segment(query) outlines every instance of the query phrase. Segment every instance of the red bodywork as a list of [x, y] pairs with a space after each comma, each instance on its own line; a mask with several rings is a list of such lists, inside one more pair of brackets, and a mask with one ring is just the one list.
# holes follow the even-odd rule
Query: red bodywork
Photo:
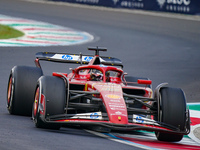
[[[69, 80], [69, 84], [78, 85], [84, 85], [84, 91], [89, 91], [91, 92], [96, 91], [100, 92], [100, 94], [95, 96], [102, 99], [106, 109], [108, 115], [109, 121], [98, 120], [86, 119], [66, 119], [56, 120], [56, 122], [69, 123], [89, 123], [87, 124], [93, 123], [97, 123], [120, 124], [130, 126], [137, 126], [135, 129], [145, 128], [147, 130], [163, 130], [170, 131], [170, 129], [159, 126], [145, 124], [131, 123], [128, 121], [128, 117], [127, 108], [123, 95], [123, 93], [122, 89], [140, 89], [145, 91], [144, 97], [151, 98], [152, 96], [152, 91], [149, 87], [128, 86], [124, 83], [123, 83], [121, 79], [123, 78], [123, 72], [121, 69], [114, 67], [109, 66], [93, 65], [89, 65], [85, 66], [81, 66], [71, 71], [73, 72], [69, 74], [64, 73], [60, 74], [56, 73], [53, 73], [53, 76], [61, 77], [65, 76]], [[104, 77], [102, 81], [90, 81], [90, 73], [82, 75], [81, 75], [77, 73], [81, 70], [85, 70], [88, 69], [96, 69], [101, 70], [104, 76], [107, 71], [115, 71], [119, 73], [117, 77], [110, 77], [110, 81], [108, 83]], [[138, 80], [138, 84], [151, 84], [151, 80]]]
[[[101, 99], [103, 104], [105, 107], [108, 118], [107, 120], [103, 118], [81, 118], [65, 117], [57, 119], [57, 118], [49, 119], [44, 120], [45, 122], [50, 123], [73, 124], [80, 124], [94, 126], [92, 125], [108, 127], [112, 129], [123, 130], [140, 130], [159, 131], [171, 133], [182, 134], [188, 134], [177, 130], [176, 129], [164, 126], [158, 123], [153, 119], [153, 115], [149, 115], [150, 117], [149, 119], [137, 122], [137, 117], [135, 122], [129, 119], [129, 115], [128, 113], [126, 101], [124, 98], [124, 90], [133, 90], [143, 92], [139, 95], [132, 95], [136, 98], [148, 99], [148, 105], [151, 105], [151, 100], [153, 100], [153, 94], [152, 89], [147, 85], [151, 85], [151, 80], [146, 80], [138, 79], [137, 84], [136, 82], [137, 86], [132, 86], [128, 85], [124, 77], [125, 74], [122, 69], [116, 67], [103, 65], [100, 63], [96, 65], [96, 61], [100, 58], [97, 54], [89, 63], [88, 65], [80, 66], [75, 69], [70, 69], [73, 71], [69, 74], [65, 73], [58, 73], [54, 72], [53, 75], [63, 79], [69, 83], [69, 88], [76, 86], [82, 87], [82, 91], [89, 92], [97, 92], [97, 94], [92, 94], [92, 96]], [[91, 70], [95, 70], [93, 69], [100, 71], [102, 76], [100, 81], [92, 81], [91, 76]], [[107, 72], [114, 72], [114, 76], [110, 76], [108, 81], [106, 77]], [[36, 60], [36, 66], [41, 67], [37, 58]], [[144, 106], [139, 109], [148, 110], [150, 109]], [[91, 115], [95, 115], [92, 112]], [[74, 90], [73, 88], [69, 90]]]

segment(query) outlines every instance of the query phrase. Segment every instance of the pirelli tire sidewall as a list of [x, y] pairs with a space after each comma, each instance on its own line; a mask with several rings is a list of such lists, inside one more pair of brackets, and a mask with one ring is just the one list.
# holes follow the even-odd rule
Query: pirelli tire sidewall
[[[173, 126], [179, 129], [180, 131], [185, 132], [186, 128], [187, 120], [187, 113], [186, 104], [186, 100], [184, 92], [181, 89], [177, 88], [166, 87], [162, 87], [159, 92], [158, 99], [159, 103], [158, 108], [158, 121], [162, 122], [169, 125]], [[183, 137], [183, 135], [175, 134], [170, 134], [166, 133], [156, 132], [156, 136], [158, 140], [163, 141], [173, 142], [180, 141]]]
[[43, 75], [42, 71], [41, 69], [36, 67], [22, 66], [16, 66], [12, 68], [9, 78], [8, 82], [7, 99], [7, 107], [10, 114], [16, 115], [31, 116], [32, 112], [32, 105], [34, 100], [35, 86], [36, 88], [38, 78]]
[[[37, 91], [39, 95], [37, 100], [37, 98], [36, 98], [33, 105], [33, 119], [35, 123], [35, 126], [39, 128], [54, 129], [58, 129], [62, 126], [59, 124], [53, 123], [49, 123], [45, 120], [50, 116], [63, 114], [65, 113], [66, 101], [66, 88], [64, 80], [60, 78], [52, 76], [43, 76], [38, 79], [36, 90], [35, 97], [37, 97]], [[34, 107], [35, 105], [35, 109]]]

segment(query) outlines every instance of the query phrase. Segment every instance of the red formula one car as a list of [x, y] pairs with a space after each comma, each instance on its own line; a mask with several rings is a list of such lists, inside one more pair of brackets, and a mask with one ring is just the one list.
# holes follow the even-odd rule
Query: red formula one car
[[[103, 57], [99, 56], [99, 51], [106, 51], [106, 48], [91, 47], [87, 49], [96, 51], [95, 56], [84, 55], [80, 54], [67, 54], [44, 52], [37, 53], [35, 62], [37, 67], [15, 66], [11, 71], [8, 84], [8, 91], [7, 106], [10, 114], [23, 115], [32, 115], [35, 126], [39, 128], [58, 129], [65, 124], [86, 126], [98, 131], [107, 132], [111, 130], [143, 130], [154, 131], [158, 140], [165, 141], [180, 141], [184, 135], [190, 134], [190, 122], [189, 111], [186, 107], [186, 101], [183, 90], [176, 88], [166, 87], [167, 83], [162, 83], [156, 87], [154, 94], [151, 87], [151, 81], [147, 78], [141, 78], [129, 76], [122, 70], [123, 66], [120, 60], [112, 57]], [[65, 73], [53, 72], [51, 76], [44, 76], [40, 64], [40, 60], [68, 63], [82, 64], [79, 67], [72, 69], [70, 74]]]

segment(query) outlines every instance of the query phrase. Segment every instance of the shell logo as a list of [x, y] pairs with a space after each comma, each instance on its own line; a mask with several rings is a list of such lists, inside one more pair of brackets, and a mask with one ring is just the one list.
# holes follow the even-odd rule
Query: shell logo
[[122, 96], [111, 94], [105, 96], [108, 98], [113, 99], [120, 99], [121, 97]]

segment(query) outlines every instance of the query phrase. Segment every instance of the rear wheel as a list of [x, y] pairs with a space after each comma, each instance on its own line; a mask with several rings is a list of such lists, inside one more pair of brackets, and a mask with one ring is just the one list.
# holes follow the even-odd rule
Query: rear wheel
[[[177, 88], [164, 87], [160, 89], [160, 94], [158, 97], [158, 115], [155, 119], [159, 121], [168, 124], [177, 128], [181, 130], [179, 131], [183, 131], [185, 130], [186, 120], [186, 101], [185, 96], [182, 90]], [[183, 135], [173, 134], [158, 132], [155, 133], [158, 140], [162, 141], [175, 142], [180, 141], [183, 137]]]
[[43, 74], [41, 69], [36, 67], [18, 66], [16, 66], [12, 68], [9, 78], [8, 82], [7, 95], [7, 107], [10, 114], [16, 115], [20, 115], [31, 116], [32, 104], [34, 100], [34, 95], [35, 89], [37, 82], [38, 78]]
[[48, 123], [46, 123], [46, 117], [54, 115], [57, 115], [65, 113], [66, 97], [66, 92], [65, 83], [63, 79], [57, 77], [49, 76], [42, 76], [38, 81], [38, 82], [35, 94], [35, 100], [33, 104], [32, 117], [34, 121], [36, 127], [39, 128], [54, 129], [58, 129], [62, 126], [60, 124]]

